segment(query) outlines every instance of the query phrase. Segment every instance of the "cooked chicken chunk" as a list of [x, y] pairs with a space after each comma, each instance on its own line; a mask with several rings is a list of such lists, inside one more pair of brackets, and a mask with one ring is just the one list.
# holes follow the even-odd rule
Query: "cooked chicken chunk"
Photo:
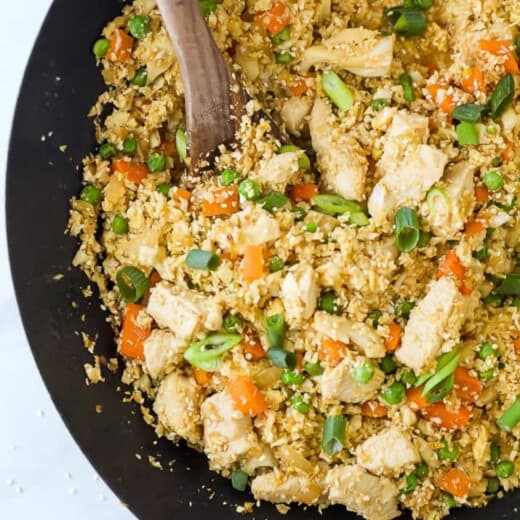
[[295, 325], [306, 319], [311, 317], [316, 307], [319, 294], [319, 290], [317, 276], [310, 264], [302, 263], [293, 266], [283, 280], [281, 288], [281, 297], [285, 310], [285, 316], [290, 325]]
[[269, 214], [269, 213], [254, 205], [236, 214], [236, 218], [231, 219], [232, 226], [236, 220], [238, 229], [239, 227], [238, 242], [242, 244], [256, 245], [263, 244], [276, 240], [281, 236], [281, 232], [278, 220]]
[[200, 329], [207, 330], [218, 330], [222, 322], [222, 310], [220, 305], [210, 298], [193, 291], [180, 289], [166, 282], [162, 282], [152, 288], [147, 310], [160, 327], [169, 328], [179, 339], [188, 339]]
[[381, 224], [388, 218], [393, 216], [400, 206], [416, 206], [421, 203], [427, 192], [442, 176], [448, 160], [447, 156], [435, 147], [427, 145], [419, 145], [411, 148], [410, 153], [403, 158], [396, 170], [390, 169], [375, 186], [368, 202], [368, 210], [376, 222]]
[[322, 180], [327, 190], [338, 194], [350, 200], [361, 200], [365, 198], [364, 192], [366, 175], [368, 170], [368, 162], [358, 141], [352, 136], [346, 133], [337, 125], [329, 103], [319, 96], [315, 101], [312, 111], [309, 125], [313, 148], [316, 152], [318, 168], [322, 175]]
[[435, 234], [449, 239], [455, 238], [456, 233], [464, 228], [465, 223], [473, 211], [475, 202], [474, 193], [474, 179], [475, 167], [468, 162], [460, 162], [448, 169], [447, 173], [443, 179], [446, 185], [445, 192], [448, 200], [439, 197], [438, 203], [434, 203], [433, 210], [427, 209], [428, 220]]
[[442, 348], [446, 344], [453, 346], [459, 339], [460, 328], [464, 319], [464, 297], [460, 292], [454, 280], [449, 277], [444, 277], [433, 283], [427, 294], [412, 311], [404, 332], [401, 346], [395, 353], [397, 359], [402, 363], [413, 369], [419, 374], [424, 368], [431, 364]]
[[342, 316], [335, 316], [323, 311], [319, 311], [315, 313], [314, 322], [314, 327], [320, 334], [345, 343], [353, 342], [367, 357], [374, 358], [380, 358], [385, 356], [386, 352], [383, 339], [370, 327], [364, 323], [354, 322]]
[[153, 407], [159, 421], [166, 430], [186, 439], [190, 442], [195, 444], [201, 440], [201, 426], [199, 416], [199, 411], [202, 400], [202, 393], [199, 386], [196, 383], [193, 378], [186, 377], [175, 373], [170, 373], [161, 383]]
[[342, 504], [349, 510], [361, 515], [367, 520], [390, 520], [399, 516], [398, 503], [398, 490], [391, 480], [384, 477], [373, 476], [358, 465], [340, 465], [329, 470], [325, 480], [328, 491], [329, 499], [333, 504]]
[[251, 490], [256, 500], [265, 500], [277, 503], [288, 503], [295, 502], [310, 505], [317, 502], [322, 492], [322, 486], [317, 483], [314, 478], [303, 475], [292, 475], [284, 474], [282, 471], [277, 470], [258, 476], [251, 481]]
[[146, 368], [152, 377], [155, 378], [162, 376], [173, 363], [179, 363], [182, 359], [182, 355], [187, 346], [186, 340], [178, 338], [170, 332], [159, 329], [154, 329], [151, 334], [144, 343], [144, 351]]
[[290, 133], [294, 135], [299, 135], [305, 126], [306, 118], [310, 113], [312, 106], [312, 100], [308, 97], [291, 97], [283, 105], [280, 112], [281, 117]]
[[[204, 432], [203, 437], [204, 449], [210, 461], [211, 469], [222, 469], [228, 467], [237, 462], [244, 464], [251, 460], [266, 456], [266, 452], [253, 429], [252, 419], [248, 416], [237, 410], [231, 398], [227, 392], [219, 392], [204, 400], [200, 409], [200, 414], [203, 420]], [[267, 459], [265, 465], [269, 465]]]
[[326, 400], [337, 400], [349, 403], [360, 403], [372, 398], [383, 383], [385, 377], [382, 371], [376, 368], [373, 377], [366, 383], [360, 383], [355, 380], [353, 374], [354, 368], [367, 361], [365, 357], [355, 356], [350, 353], [334, 368], [327, 368], [322, 376], [318, 378], [321, 396]]
[[299, 161], [304, 152], [298, 151], [296, 152], [287, 152], [274, 155], [270, 158], [262, 161], [257, 173], [251, 171], [249, 178], [256, 180], [260, 183], [265, 185], [272, 189], [284, 192], [288, 184], [294, 183], [298, 181], [299, 174], [300, 170]]
[[364, 77], [376, 77], [389, 75], [393, 58], [394, 36], [383, 36], [377, 31], [373, 31], [362, 28], [349, 28], [341, 31], [330, 38], [322, 41], [320, 45], [311, 46], [303, 52], [299, 67], [305, 73], [310, 67], [323, 68], [343, 69]]
[[403, 432], [397, 428], [393, 427], [387, 429], [382, 432], [367, 439], [362, 444], [358, 446], [356, 452], [358, 464], [373, 473], [378, 475], [399, 472], [420, 461], [419, 455], [416, 448], [413, 443], [409, 434]]

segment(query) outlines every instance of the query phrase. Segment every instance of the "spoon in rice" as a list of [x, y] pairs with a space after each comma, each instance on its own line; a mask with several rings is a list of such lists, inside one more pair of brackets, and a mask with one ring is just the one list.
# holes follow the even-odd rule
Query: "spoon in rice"
[[202, 13], [198, 0], [157, 0], [157, 4], [173, 43], [180, 67], [185, 90], [186, 120], [188, 148], [190, 160], [189, 167], [191, 176], [196, 177], [197, 173], [212, 156], [220, 144], [228, 144], [234, 141], [247, 100], [247, 96], [237, 80], [233, 75], [216, 45]]

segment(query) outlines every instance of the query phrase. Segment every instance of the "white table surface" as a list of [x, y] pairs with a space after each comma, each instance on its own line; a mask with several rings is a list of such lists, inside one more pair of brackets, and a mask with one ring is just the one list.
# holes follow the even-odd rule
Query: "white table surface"
[[0, 381], [0, 517], [5, 519], [76, 520], [90, 519], [109, 520], [130, 520], [134, 518], [107, 487], [75, 444], [53, 406], [35, 365], [18, 315], [8, 266], [5, 230], [5, 167], [8, 142], [13, 110], [22, 76], [33, 43], [51, 0], [0, 0], [1, 29], [0, 34], [0, 176], [0, 354], [3, 366]]

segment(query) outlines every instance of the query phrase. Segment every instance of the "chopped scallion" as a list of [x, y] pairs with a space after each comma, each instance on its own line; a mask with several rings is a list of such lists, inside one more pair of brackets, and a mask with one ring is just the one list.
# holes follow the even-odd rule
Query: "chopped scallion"
[[205, 270], [215, 270], [219, 266], [220, 262], [220, 257], [216, 254], [212, 252], [194, 249], [189, 252], [187, 256], [185, 261], [187, 266], [192, 269]]
[[337, 74], [331, 71], [327, 71], [322, 74], [321, 80], [321, 84], [324, 92], [341, 111], [349, 110], [354, 105], [354, 95], [352, 91]]
[[220, 369], [223, 355], [241, 342], [243, 338], [241, 335], [227, 334], [218, 333], [211, 335], [204, 339], [190, 345], [184, 354], [184, 359], [193, 366], [209, 372], [215, 372]]
[[499, 81], [491, 97], [490, 103], [491, 113], [494, 118], [500, 117], [513, 100], [515, 95], [515, 82], [512, 74], [508, 74]]
[[471, 145], [480, 145], [480, 137], [475, 123], [469, 122], [464, 121], [457, 125], [456, 129], [457, 137], [458, 142], [460, 146]]
[[419, 223], [417, 213], [412, 209], [408, 207], [403, 207], [398, 210], [395, 219], [395, 236], [397, 248], [402, 252], [408, 253], [415, 249], [419, 241], [420, 235]]
[[324, 424], [322, 439], [322, 448], [324, 452], [330, 456], [332, 456], [342, 451], [345, 445], [345, 438], [346, 418], [342, 415], [328, 416]]
[[142, 271], [133, 266], [128, 266], [119, 270], [116, 275], [116, 283], [123, 300], [130, 303], [135, 303], [141, 299], [150, 286], [150, 281]]

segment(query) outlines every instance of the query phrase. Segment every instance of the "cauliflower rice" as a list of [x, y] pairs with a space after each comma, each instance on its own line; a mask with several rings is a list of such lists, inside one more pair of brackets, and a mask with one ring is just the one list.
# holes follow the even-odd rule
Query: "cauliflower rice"
[[[154, 414], [144, 413], [158, 434], [176, 442], [182, 440], [207, 455], [211, 469], [231, 478], [235, 489], [249, 488], [256, 499], [319, 506], [340, 504], [369, 520], [390, 520], [408, 508], [416, 519], [441, 519], [457, 506], [478, 507], [520, 485], [520, 273], [520, 220], [518, 212], [520, 113], [517, 27], [520, 23], [520, 4], [517, 0], [409, 1], [396, 9], [396, 0], [355, 1], [305, 0], [226, 0], [201, 2], [217, 45], [251, 96], [234, 145], [220, 148], [211, 172], [195, 184], [189, 179], [183, 147], [184, 93], [177, 61], [154, 0], [137, 0], [106, 26], [95, 48], [107, 87], [92, 110], [100, 149], [84, 159], [82, 194], [71, 202], [70, 233], [81, 241], [73, 263], [96, 283], [117, 334], [118, 349], [126, 364], [122, 379], [152, 402]], [[288, 140], [277, 142], [267, 119], [257, 116], [261, 108], [277, 122]]]

